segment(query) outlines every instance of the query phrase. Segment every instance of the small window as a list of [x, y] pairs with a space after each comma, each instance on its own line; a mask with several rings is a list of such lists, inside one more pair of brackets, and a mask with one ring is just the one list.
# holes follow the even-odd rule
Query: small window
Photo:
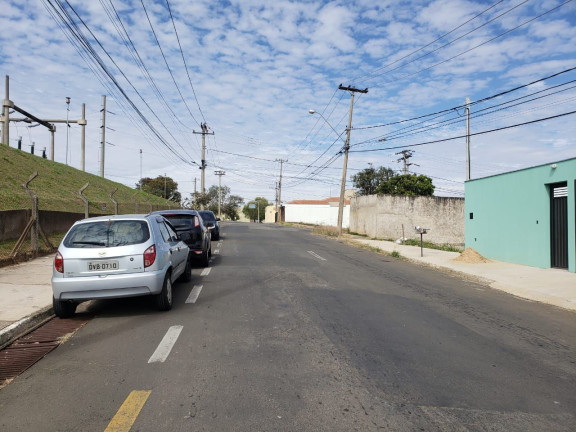
[[166, 227], [170, 236], [170, 241], [178, 241], [178, 235], [175, 231], [170, 224], [166, 224]]
[[474, 219], [474, 213], [472, 212], [470, 213], [469, 214], [469, 218], [470, 220]]
[[159, 228], [163, 238], [165, 242], [170, 242], [171, 240], [171, 236], [165, 223], [163, 221], [158, 223]]

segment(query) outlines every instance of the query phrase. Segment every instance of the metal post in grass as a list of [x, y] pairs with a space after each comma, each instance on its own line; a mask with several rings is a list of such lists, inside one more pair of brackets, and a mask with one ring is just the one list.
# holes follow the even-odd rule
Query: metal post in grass
[[85, 205], [85, 218], [88, 218], [89, 216], [89, 202], [87, 198], [83, 195], [84, 190], [89, 186], [89, 183], [86, 183], [79, 191], [78, 193], [80, 197], [83, 201]]

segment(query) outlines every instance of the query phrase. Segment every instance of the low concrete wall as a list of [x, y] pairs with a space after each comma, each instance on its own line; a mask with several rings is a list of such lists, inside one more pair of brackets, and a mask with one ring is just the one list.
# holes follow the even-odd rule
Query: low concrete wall
[[439, 244], [448, 244], [463, 247], [465, 242], [464, 198], [428, 197], [414, 197], [383, 195], [358, 196], [351, 199], [350, 226], [350, 231], [355, 233], [364, 234], [371, 238], [388, 239], [396, 240], [402, 237], [404, 228], [404, 234], [406, 238], [420, 239], [420, 235], [415, 232], [414, 227], [419, 226], [429, 229], [428, 233], [424, 235], [424, 240]]
[[[31, 210], [10, 210], [0, 212], [0, 241], [14, 239], [18, 239], [24, 230], [31, 216]], [[63, 233], [67, 231], [73, 223], [84, 218], [84, 213], [74, 213], [64, 212], [39, 210], [40, 225], [47, 235], [54, 233]]]
[[12, 239], [17, 239], [24, 230], [30, 217], [31, 211], [29, 210], [9, 210], [0, 212], [0, 241]]

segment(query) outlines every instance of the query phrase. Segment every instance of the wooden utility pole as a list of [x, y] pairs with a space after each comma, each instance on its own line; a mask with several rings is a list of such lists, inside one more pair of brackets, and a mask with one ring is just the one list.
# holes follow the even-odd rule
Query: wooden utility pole
[[[280, 162], [280, 174], [278, 183], [277, 192], [276, 211], [277, 215], [279, 214], [279, 210], [281, 206], [281, 195], [282, 175], [282, 171], [283, 163], [288, 161], [286, 160], [280, 159], [276, 159], [275, 162]], [[279, 223], [280, 222], [279, 218], [277, 218]]]
[[224, 174], [225, 176], [225, 171], [223, 171], [219, 170], [214, 172], [219, 178], [218, 200], [218, 217], [221, 218], [221, 200], [222, 202], [221, 178]]
[[339, 87], [340, 90], [349, 91], [351, 95], [349, 114], [349, 118], [347, 130], [346, 142], [343, 149], [344, 153], [344, 157], [342, 175], [340, 195], [338, 217], [338, 236], [341, 237], [342, 233], [343, 213], [346, 182], [346, 175], [348, 158], [348, 154], [350, 146], [350, 136], [352, 124], [352, 118], [354, 102], [354, 97], [355, 93], [368, 93], [368, 88], [361, 90], [349, 86], [345, 87], [340, 84]]
[[205, 142], [205, 135], [214, 135], [214, 132], [209, 133], [209, 128], [205, 122], [200, 124], [202, 132], [193, 131], [194, 134], [202, 134], [202, 142], [201, 165], [200, 167], [201, 171], [201, 193], [204, 194], [205, 192], [205, 169], [207, 165], [205, 158], [205, 151], [206, 147]]

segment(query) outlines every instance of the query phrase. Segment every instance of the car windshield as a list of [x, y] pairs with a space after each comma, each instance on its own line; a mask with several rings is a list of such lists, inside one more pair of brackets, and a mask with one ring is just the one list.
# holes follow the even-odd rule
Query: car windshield
[[145, 221], [125, 220], [114, 220], [83, 223], [73, 226], [64, 240], [64, 245], [68, 248], [84, 248], [111, 247], [138, 244], [146, 242], [150, 237], [148, 225]]

